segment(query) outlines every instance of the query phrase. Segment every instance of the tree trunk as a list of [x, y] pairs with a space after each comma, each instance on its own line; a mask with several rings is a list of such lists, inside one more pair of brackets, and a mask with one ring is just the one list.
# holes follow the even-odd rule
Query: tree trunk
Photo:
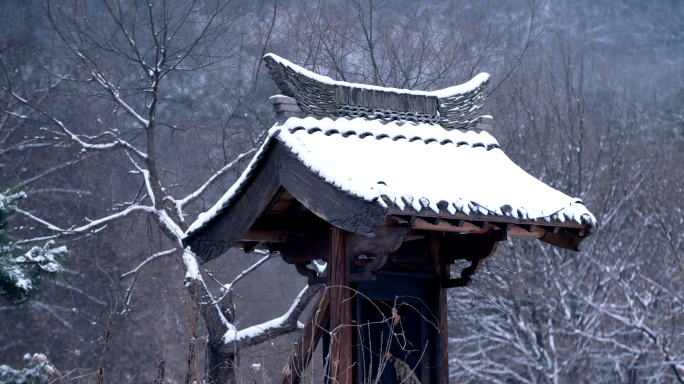
[[219, 351], [211, 346], [209, 346], [208, 350], [207, 365], [207, 378], [209, 384], [232, 384], [237, 383], [237, 351], [233, 353], [223, 353]]
[[[218, 304], [211, 304], [210, 301], [212, 300], [207, 288], [202, 280], [186, 276], [186, 288], [191, 299], [198, 305], [200, 313], [205, 321], [205, 325], [208, 335], [206, 367], [206, 373], [209, 384], [217, 384], [236, 383], [237, 351], [221, 351], [220, 347], [224, 345], [222, 338], [227, 329], [225, 322], [231, 323], [234, 319], [234, 315], [232, 311], [232, 303], [222, 303], [220, 309]], [[186, 262], [194, 264], [194, 269], [199, 269], [192, 254]]]

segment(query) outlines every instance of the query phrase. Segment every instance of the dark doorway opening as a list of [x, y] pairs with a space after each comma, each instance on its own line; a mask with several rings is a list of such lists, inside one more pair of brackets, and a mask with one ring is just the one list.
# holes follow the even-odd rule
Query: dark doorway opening
[[436, 277], [431, 275], [388, 271], [376, 271], [377, 281], [357, 283], [355, 288], [358, 292], [354, 299], [353, 317], [356, 322], [354, 332], [354, 351], [357, 364], [354, 371], [356, 383], [365, 383], [376, 382], [380, 384], [414, 384], [417, 380], [420, 384], [437, 383], [439, 364], [435, 362], [438, 350], [438, 314], [430, 312], [430, 308], [436, 308], [438, 290]]

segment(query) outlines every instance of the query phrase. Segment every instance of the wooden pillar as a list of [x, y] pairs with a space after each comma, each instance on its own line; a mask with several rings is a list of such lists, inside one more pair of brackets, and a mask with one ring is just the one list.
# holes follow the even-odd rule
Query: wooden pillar
[[298, 340], [293, 352], [281, 377], [280, 384], [299, 384], [302, 380], [302, 375], [311, 360], [313, 353], [327, 323], [329, 318], [330, 302], [330, 294], [329, 289], [324, 289], [321, 293], [312, 311], [310, 318], [305, 325], [303, 332]]
[[[440, 283], [438, 287], [438, 295], [437, 302], [439, 307], [438, 311], [439, 325], [440, 331], [438, 335], [439, 344], [437, 346], [437, 359], [439, 370], [437, 383], [442, 384], [448, 384], [449, 380], [448, 342], [447, 302], [447, 288], [442, 288]], [[449, 265], [442, 265], [439, 251], [440, 243], [440, 232], [430, 232], [428, 239], [428, 252], [436, 268], [437, 275], [441, 276], [442, 268], [449, 268]]]
[[352, 301], [348, 282], [349, 266], [346, 255], [345, 234], [343, 230], [331, 226], [330, 241], [331, 248], [329, 261], [330, 281], [330, 329], [332, 334], [331, 343], [331, 352], [329, 360], [330, 384], [351, 384], [353, 379], [352, 368], [352, 330], [351, 326], [352, 314]]

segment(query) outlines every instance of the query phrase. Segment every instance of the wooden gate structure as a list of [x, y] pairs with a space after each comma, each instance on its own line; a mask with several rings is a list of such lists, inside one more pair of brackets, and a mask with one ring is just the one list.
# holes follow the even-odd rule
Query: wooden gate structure
[[[263, 58], [282, 95], [271, 97], [277, 120], [268, 137], [236, 184], [189, 228], [184, 241], [203, 262], [211, 261], [232, 247], [275, 251], [313, 284], [326, 285], [284, 371], [281, 383], [299, 383], [320, 339], [327, 357], [327, 381], [333, 383], [448, 383], [446, 289], [467, 286], [484, 261], [495, 253], [497, 244], [510, 236], [537, 239], [561, 248], [577, 251], [579, 243], [596, 229], [596, 220], [581, 202], [542, 183], [515, 165], [500, 149], [497, 141], [490, 134], [492, 117], [480, 115], [489, 77], [483, 73], [464, 84], [433, 92], [419, 92], [340, 82], [313, 73], [270, 53]], [[454, 278], [449, 267], [459, 259], [471, 263]]]

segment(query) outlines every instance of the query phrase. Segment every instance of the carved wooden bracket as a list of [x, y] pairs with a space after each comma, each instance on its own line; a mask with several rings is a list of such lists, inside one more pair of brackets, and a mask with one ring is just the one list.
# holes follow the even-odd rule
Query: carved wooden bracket
[[368, 237], [355, 234], [349, 234], [347, 238], [347, 251], [348, 257], [352, 257], [358, 255], [370, 253], [390, 253], [394, 252], [399, 248], [406, 237], [409, 229], [405, 227], [377, 227], [374, 231], [374, 237]]
[[382, 252], [384, 253], [377, 254], [374, 259], [366, 264], [364, 268], [364, 272], [351, 273], [348, 278], [348, 282], [352, 283], [361, 282], [376, 281], [376, 276], [375, 271], [383, 267], [386, 262], [388, 258], [388, 252]]
[[[442, 288], [466, 287], [472, 283], [471, 276], [478, 272], [484, 260], [492, 256], [496, 251], [499, 242], [507, 239], [506, 231], [502, 229], [493, 229], [484, 234], [473, 234], [453, 236], [442, 238], [440, 244], [440, 257], [443, 264], [440, 275], [440, 284]], [[462, 270], [460, 278], [451, 279], [449, 266], [456, 260], [464, 260], [472, 262], [469, 266]]]
[[351, 273], [348, 278], [349, 283], [375, 281], [376, 278], [375, 271], [383, 267], [387, 261], [389, 253], [397, 251], [406, 237], [409, 229], [405, 227], [379, 227], [374, 230], [375, 237], [367, 237], [354, 234], [347, 235], [347, 258], [351, 264], [355, 258], [361, 255], [374, 258], [366, 264], [363, 272], [355, 273]]
[[450, 276], [450, 267], [448, 263], [441, 269], [440, 284], [442, 288], [451, 288], [468, 286], [472, 283], [471, 276], [478, 272], [484, 260], [494, 254], [499, 243], [495, 243], [490, 255], [484, 258], [476, 258], [471, 260], [471, 265], [462, 270], [460, 278], [452, 279]]
[[298, 273], [303, 276], [308, 278], [308, 285], [310, 286], [323, 284], [327, 284], [329, 281], [329, 276], [318, 273], [315, 270], [307, 268], [307, 266], [314, 262], [312, 261], [308, 261], [306, 262], [296, 263], [294, 264]]

